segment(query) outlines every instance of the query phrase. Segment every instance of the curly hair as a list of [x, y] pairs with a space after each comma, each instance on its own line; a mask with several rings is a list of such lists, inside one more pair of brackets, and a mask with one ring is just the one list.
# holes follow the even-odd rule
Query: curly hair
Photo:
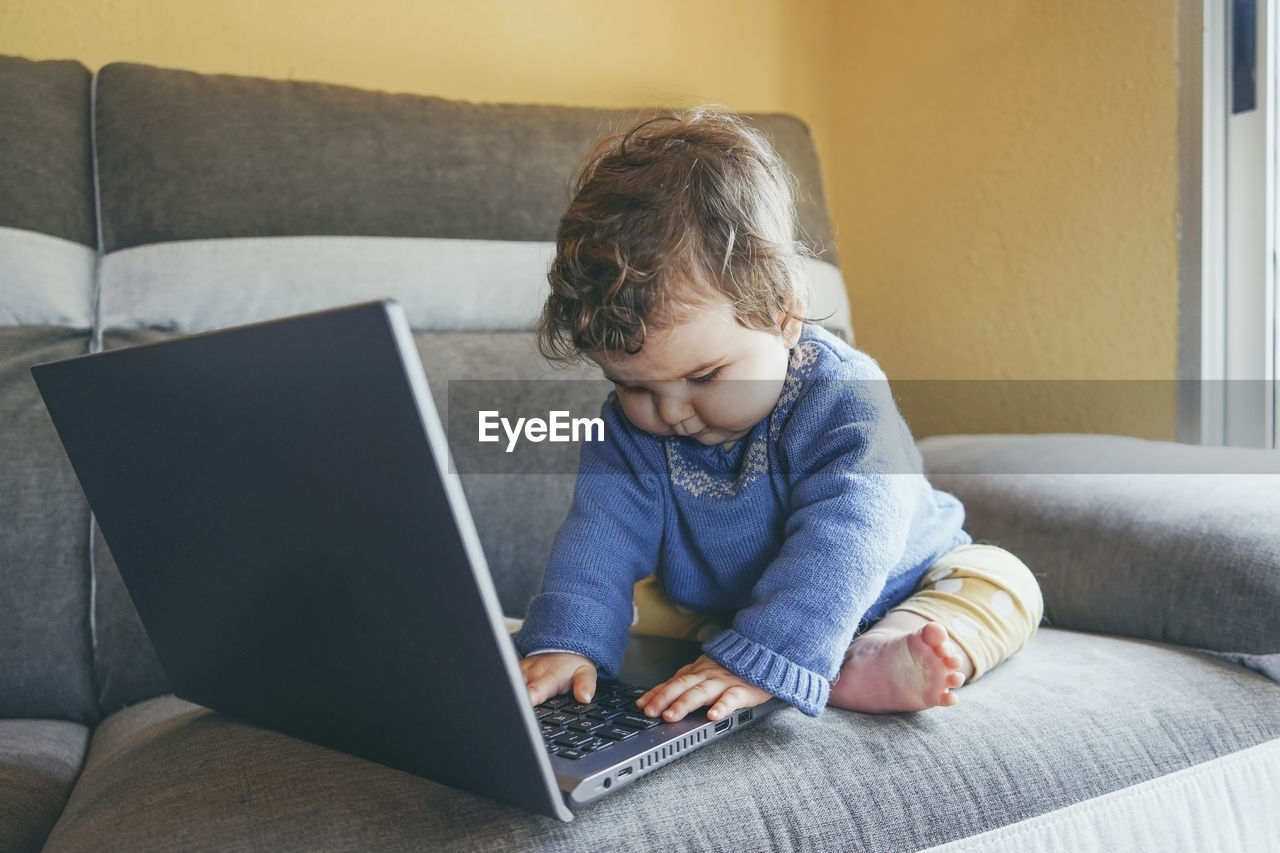
[[797, 261], [805, 251], [797, 239], [792, 176], [767, 140], [738, 116], [703, 107], [644, 119], [623, 133], [603, 139], [588, 156], [580, 172], [573, 199], [558, 226], [555, 257], [548, 274], [550, 289], [537, 329], [538, 347], [552, 361], [575, 361], [591, 351], [639, 353], [648, 329], [675, 320], [680, 310], [696, 306], [711, 288], [727, 297], [740, 324], [752, 329], [777, 330], [801, 311], [806, 301]]

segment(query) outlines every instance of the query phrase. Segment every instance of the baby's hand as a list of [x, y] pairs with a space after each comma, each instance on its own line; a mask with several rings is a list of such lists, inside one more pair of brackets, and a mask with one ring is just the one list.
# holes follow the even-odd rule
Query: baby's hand
[[596, 665], [587, 657], [567, 652], [550, 652], [528, 656], [521, 660], [520, 664], [531, 701], [535, 706], [556, 695], [572, 691], [575, 698], [582, 703], [590, 702], [596, 690]]
[[771, 694], [743, 680], [707, 656], [703, 654], [694, 662], [681, 668], [671, 679], [653, 688], [636, 700], [636, 704], [649, 716], [655, 717], [661, 714], [666, 721], [674, 722], [684, 718], [689, 712], [710, 704], [709, 719], [716, 720], [729, 716], [737, 710], [754, 707], [770, 699]]

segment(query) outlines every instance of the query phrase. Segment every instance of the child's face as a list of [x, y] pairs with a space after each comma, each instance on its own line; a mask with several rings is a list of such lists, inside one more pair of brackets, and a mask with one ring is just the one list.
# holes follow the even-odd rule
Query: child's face
[[704, 445], [732, 445], [772, 411], [780, 395], [787, 370], [789, 354], [799, 332], [798, 323], [792, 323], [785, 338], [783, 332], [753, 330], [739, 324], [727, 300], [719, 293], [696, 308], [689, 310], [675, 323], [649, 332], [639, 353], [632, 355], [608, 352], [589, 353], [608, 379], [614, 383], [625, 414], [634, 425], [652, 434], [689, 436]]

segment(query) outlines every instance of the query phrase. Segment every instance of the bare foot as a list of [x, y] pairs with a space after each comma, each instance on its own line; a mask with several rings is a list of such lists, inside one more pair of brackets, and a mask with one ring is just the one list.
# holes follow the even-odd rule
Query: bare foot
[[933, 707], [955, 705], [959, 698], [949, 690], [964, 684], [973, 667], [966, 654], [951, 641], [946, 630], [941, 624], [904, 611], [895, 611], [853, 640], [837, 681], [832, 685], [829, 704], [835, 707], [871, 713], [885, 713], [922, 710]]

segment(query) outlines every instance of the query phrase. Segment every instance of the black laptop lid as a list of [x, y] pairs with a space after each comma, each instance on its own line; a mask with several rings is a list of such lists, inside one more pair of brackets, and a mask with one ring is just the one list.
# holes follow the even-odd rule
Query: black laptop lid
[[456, 476], [448, 474], [447, 450], [403, 313], [395, 303], [374, 303], [41, 365], [32, 373], [170, 682], [178, 696], [264, 726], [560, 818], [568, 817], [555, 785]]

